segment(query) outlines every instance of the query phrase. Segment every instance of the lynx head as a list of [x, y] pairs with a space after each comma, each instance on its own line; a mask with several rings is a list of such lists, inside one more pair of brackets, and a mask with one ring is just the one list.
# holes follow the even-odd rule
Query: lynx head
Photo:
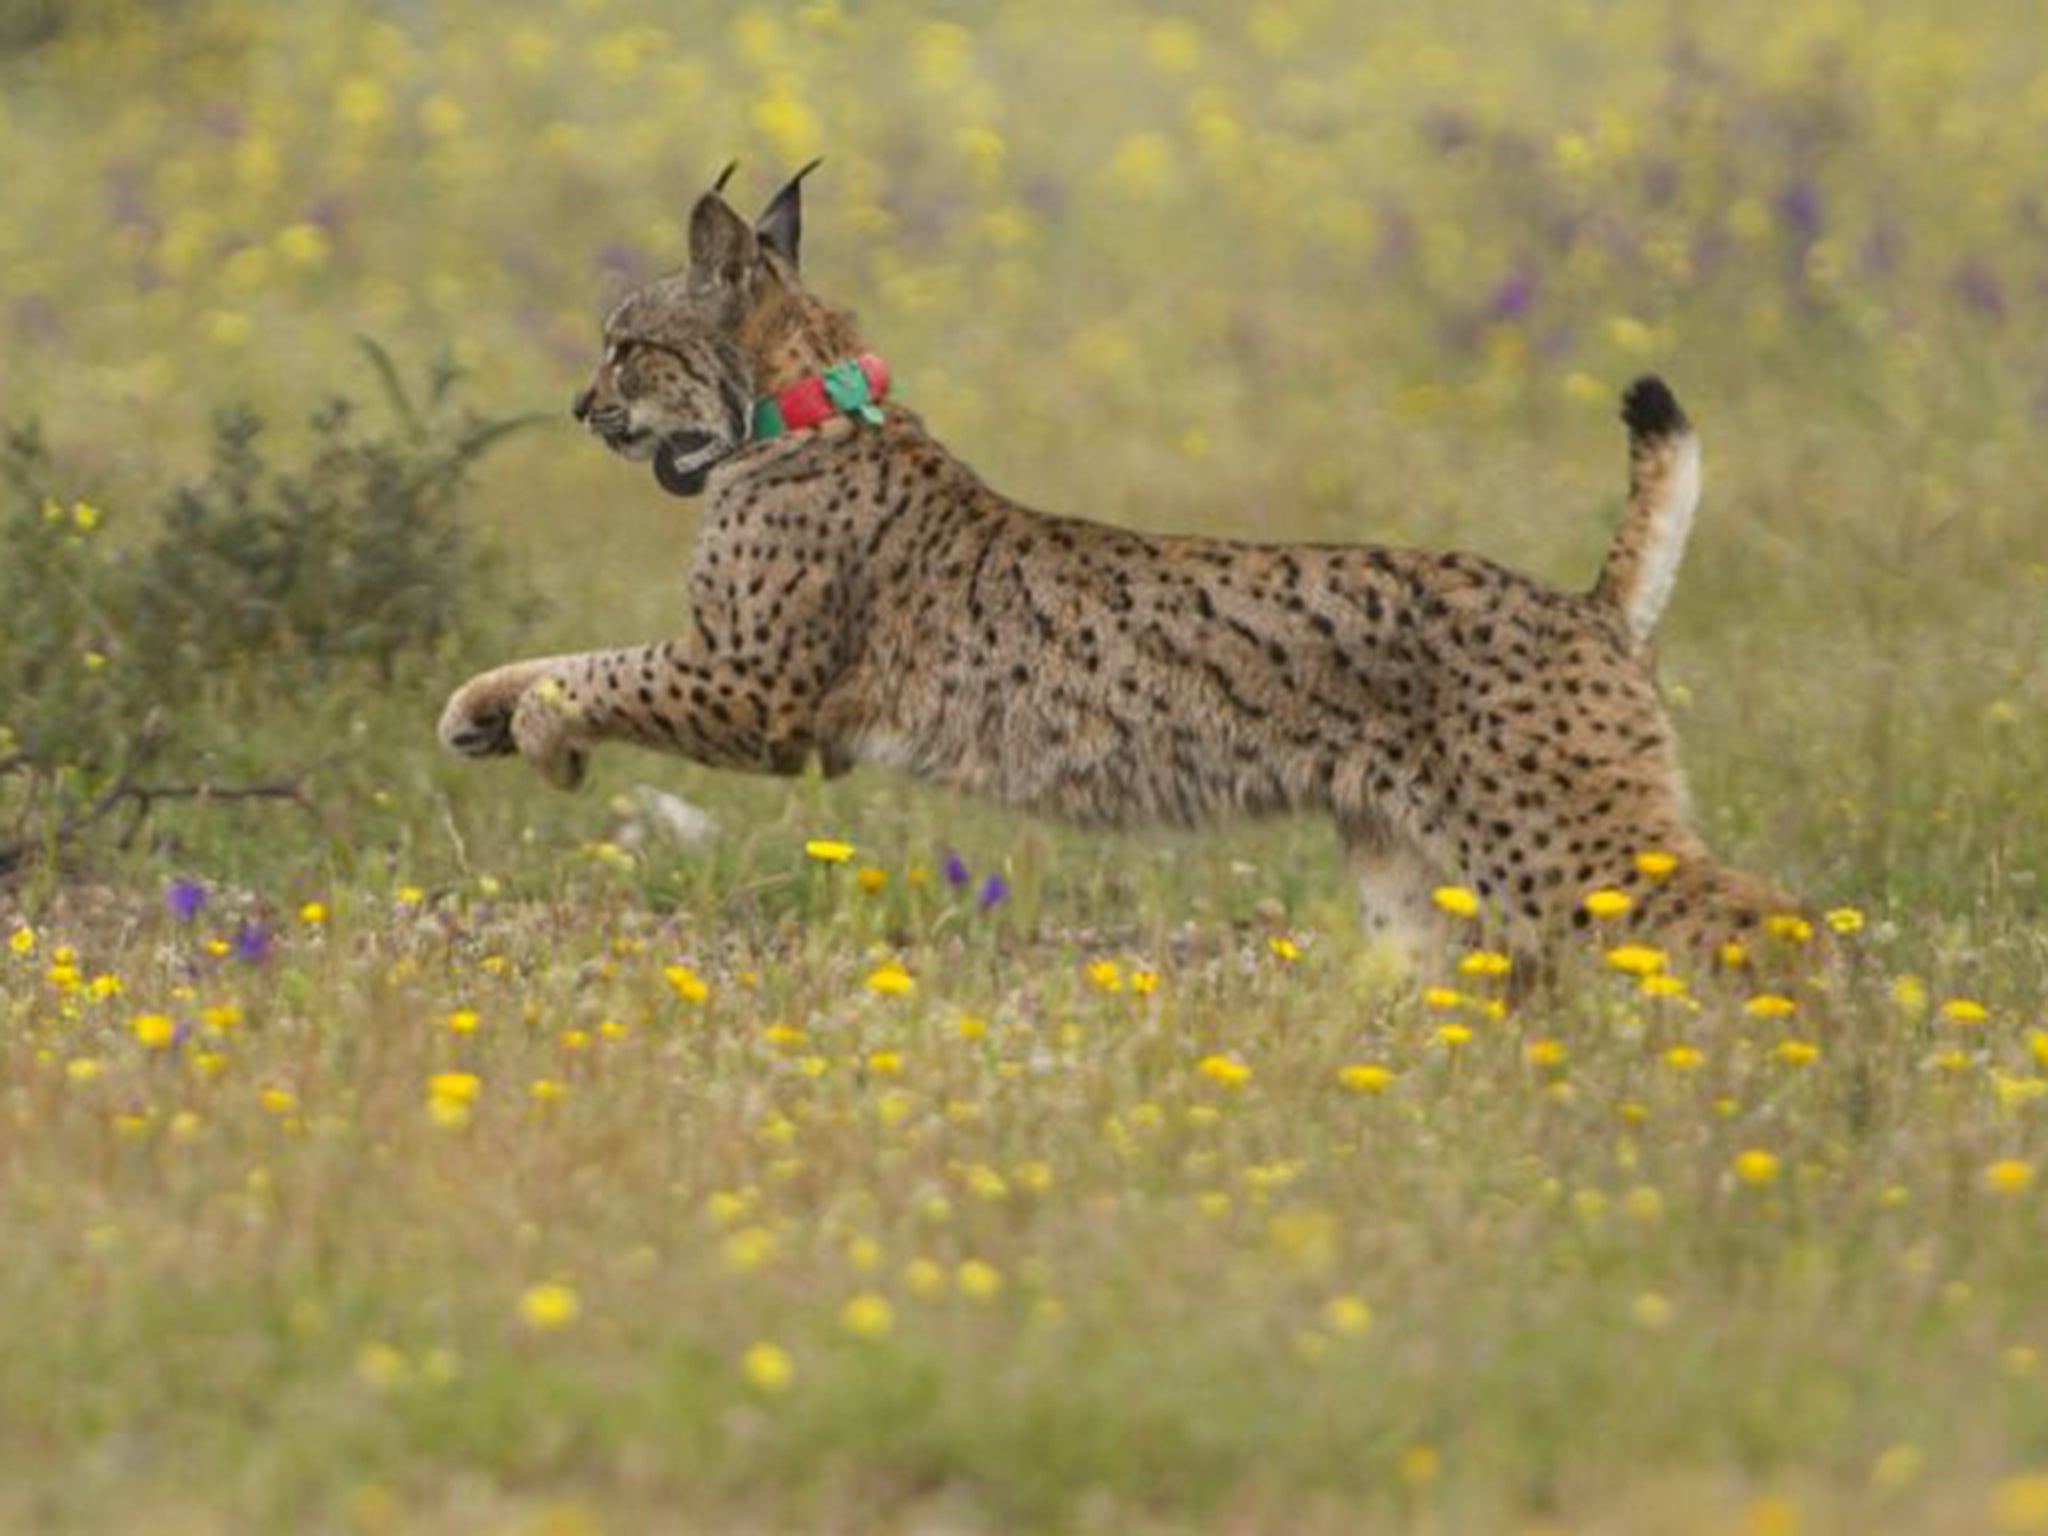
[[782, 187], [751, 227], [724, 198], [730, 166], [695, 204], [689, 221], [689, 264], [628, 294], [604, 319], [602, 357], [590, 384], [576, 397], [572, 412], [614, 451], [632, 460], [652, 459], [659, 484], [677, 496], [699, 494], [712, 468], [746, 442], [755, 394], [776, 389], [852, 350], [851, 322], [804, 291], [797, 271], [802, 219], [801, 182], [819, 162], [813, 161]]

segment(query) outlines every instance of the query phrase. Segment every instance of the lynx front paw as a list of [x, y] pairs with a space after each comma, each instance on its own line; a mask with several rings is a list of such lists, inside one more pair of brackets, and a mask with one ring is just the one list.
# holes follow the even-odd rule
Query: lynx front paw
[[451, 696], [441, 716], [437, 732], [444, 747], [462, 755], [476, 757], [507, 755], [517, 750], [511, 725], [518, 695], [495, 685], [491, 673], [465, 684]]
[[581, 713], [558, 681], [545, 677], [521, 694], [511, 720], [511, 735], [519, 753], [554, 787], [571, 791], [580, 785], [587, 771], [588, 751], [581, 732]]

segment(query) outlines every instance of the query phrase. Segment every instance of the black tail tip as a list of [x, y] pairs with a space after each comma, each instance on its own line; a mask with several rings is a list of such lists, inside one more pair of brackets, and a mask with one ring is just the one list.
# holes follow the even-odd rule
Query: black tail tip
[[1645, 375], [1631, 384], [1622, 395], [1621, 417], [1633, 438], [1657, 438], [1675, 435], [1686, 430], [1690, 423], [1669, 387], [1657, 376]]

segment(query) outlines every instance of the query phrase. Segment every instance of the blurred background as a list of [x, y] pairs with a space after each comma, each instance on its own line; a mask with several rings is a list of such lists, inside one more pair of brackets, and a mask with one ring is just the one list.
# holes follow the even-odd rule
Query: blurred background
[[[688, 203], [732, 157], [748, 207], [811, 155], [805, 255], [812, 285], [856, 309], [910, 404], [988, 480], [1028, 503], [1153, 528], [1467, 547], [1569, 586], [1588, 582], [1618, 509], [1624, 464], [1614, 395], [1636, 371], [1666, 373], [1706, 435], [1709, 494], [1664, 635], [1663, 660], [1709, 832], [1734, 854], [1818, 894], [2027, 915], [2040, 856], [2047, 535], [2041, 426], [2048, 415], [2048, 41], [2031, 0], [1745, 0], [1695, 5], [1384, 0], [1371, 4], [685, 5], [648, 0], [307, 0], [9, 0], [0, 17], [0, 419], [41, 427], [12, 536], [16, 612], [0, 651], [0, 720], [23, 742], [33, 702], [107, 719], [82, 783], [116, 772], [122, 726], [153, 701], [195, 719], [164, 759], [233, 778], [320, 763], [331, 860], [376, 847], [420, 865], [446, 805], [544, 848], [602, 835], [607, 792], [651, 773], [769, 816], [788, 794], [613, 755], [599, 795], [559, 802], [514, 775], [440, 763], [430, 727], [444, 689], [512, 649], [624, 643], [674, 626], [694, 512], [575, 430], [566, 413], [612, 298], [680, 261]], [[924, 838], [968, 813], [865, 774], [850, 789], [812, 787], [805, 811]], [[119, 565], [157, 595], [64, 609], [30, 636], [26, 614], [62, 561]], [[328, 571], [371, 607], [406, 585], [417, 608], [382, 642], [313, 634]], [[346, 479], [318, 549], [300, 551], [297, 518]], [[386, 495], [408, 465], [447, 475], [447, 496]], [[236, 581], [258, 594], [233, 635], [214, 613]], [[241, 406], [269, 424], [223, 444], [220, 412]], [[375, 563], [432, 515], [434, 533], [389, 570]], [[344, 425], [311, 423], [337, 393], [360, 403]], [[221, 453], [265, 454], [237, 492]], [[531, 413], [540, 419], [489, 443], [464, 433]], [[227, 841], [206, 856], [231, 871], [262, 855]]]

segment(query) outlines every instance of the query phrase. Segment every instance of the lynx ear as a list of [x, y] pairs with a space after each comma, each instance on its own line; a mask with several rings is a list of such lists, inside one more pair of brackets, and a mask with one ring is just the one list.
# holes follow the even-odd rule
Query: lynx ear
[[802, 220], [802, 200], [801, 185], [804, 179], [822, 163], [822, 159], [814, 159], [797, 172], [772, 198], [755, 224], [754, 233], [761, 246], [781, 256], [793, 270], [798, 268]]
[[757, 251], [755, 236], [738, 213], [725, 200], [717, 188], [702, 194], [692, 210], [689, 227], [689, 248], [693, 278], [720, 286], [738, 287], [752, 267]]

